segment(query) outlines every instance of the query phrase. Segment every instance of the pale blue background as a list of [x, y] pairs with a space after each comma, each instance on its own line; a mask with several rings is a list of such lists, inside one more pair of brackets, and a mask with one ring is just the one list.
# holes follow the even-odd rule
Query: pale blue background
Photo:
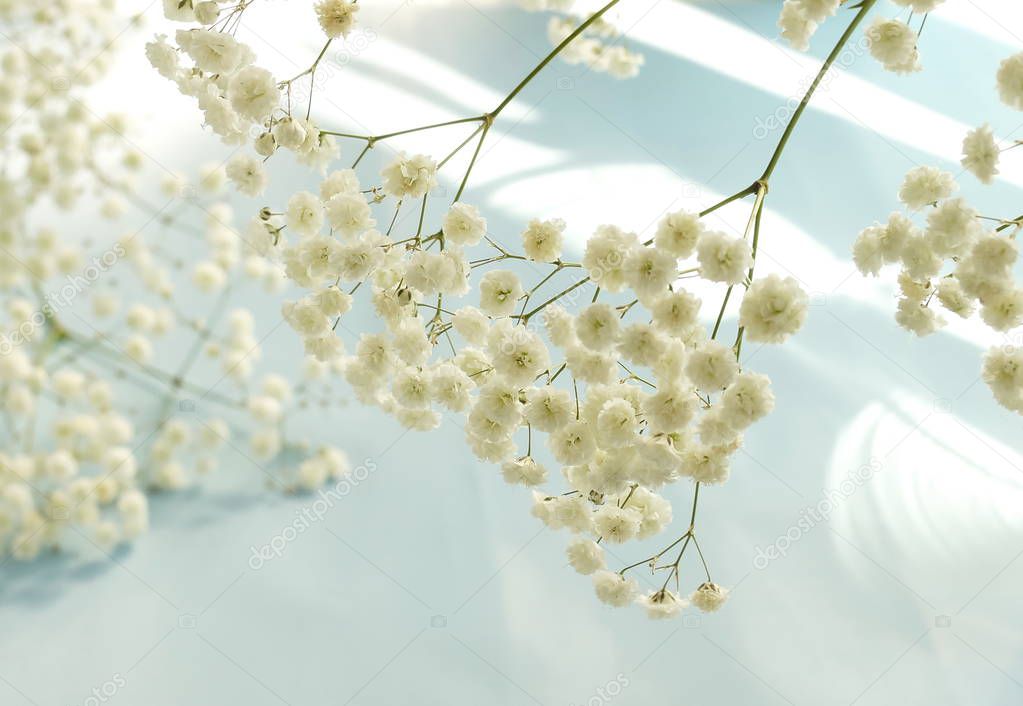
[[[615, 680], [628, 683], [612, 701], [623, 706], [667, 702], [742, 704], [1017, 704], [1023, 697], [1019, 594], [1022, 571], [1020, 419], [997, 407], [978, 377], [980, 346], [951, 334], [920, 342], [896, 327], [891, 294], [869, 297], [849, 265], [850, 280], [813, 285], [816, 307], [793, 345], [757, 351], [754, 366], [772, 377], [778, 397], [777, 413], [751, 431], [728, 484], [705, 492], [700, 511], [702, 544], [719, 582], [735, 589], [728, 606], [718, 614], [669, 623], [649, 622], [637, 610], [611, 611], [593, 599], [588, 582], [564, 566], [564, 535], [545, 530], [528, 515], [528, 492], [503, 484], [494, 468], [473, 460], [453, 419], [429, 436], [405, 432], [386, 416], [351, 403], [301, 419], [313, 439], [329, 440], [376, 469], [329, 513], [258, 572], [248, 565], [251, 550], [277, 535], [313, 497], [282, 497], [262, 488], [263, 474], [239, 451], [229, 455], [228, 469], [202, 488], [154, 500], [151, 534], [112, 557], [80, 561], [58, 558], [0, 568], [0, 704], [85, 704], [91, 690], [118, 676], [126, 682], [109, 703], [167, 706], [187, 704], [586, 704]], [[618, 164], [676, 171], [702, 191], [734, 191], [759, 174], [775, 141], [752, 138], [753, 117], [771, 115], [786, 99], [700, 65], [636, 45], [648, 62], [639, 78], [624, 83], [558, 63], [522, 95], [521, 123], [504, 126], [510, 137], [560, 151], [563, 163], [489, 181], [466, 195], [487, 210], [493, 232], [515, 234], [533, 202], [504, 207], [543, 181], [495, 199], [501, 189], [569, 163], [596, 171]], [[908, 167], [937, 160], [855, 121], [809, 111], [772, 183], [768, 208], [814, 238], [822, 254], [845, 261], [856, 231], [896, 207], [894, 192]], [[500, 95], [547, 50], [543, 17], [500, 4], [418, 4], [363, 8], [363, 21], [390, 42], [412, 46]], [[886, 75], [871, 59], [857, 59], [848, 72], [969, 125], [990, 119], [1000, 136], [1010, 136], [1022, 118], [993, 104], [993, 74], [999, 58], [1019, 48], [935, 17], [929, 20], [922, 47], [928, 71], [908, 79]], [[166, 85], [135, 92], [133, 81], [156, 82], [138, 57], [140, 38], [127, 37], [118, 83], [97, 94], [112, 102], [148, 101], [153, 122], [134, 139], [157, 164], [186, 170], [224, 151], [209, 137], [197, 141], [198, 115]], [[765, 570], [753, 568], [757, 548], [772, 544], [849, 471], [878, 459], [881, 471]], [[273, 297], [249, 293], [258, 305], [267, 366], [287, 366], [298, 350]], [[777, 3], [702, 3], [700, 9], [739, 28], [774, 38]], [[985, 212], [1015, 216], [1021, 202], [1019, 188], [1003, 182], [983, 192], [965, 176], [963, 182]], [[568, 211], [629, 209], [644, 185], [611, 183]], [[343, 72], [330, 88], [334, 123], [351, 127], [368, 108], [346, 90]], [[395, 82], [410, 97], [443, 104], [428, 74], [419, 83], [367, 65], [364, 75]], [[846, 13], [820, 31], [812, 52], [819, 55], [844, 26]], [[382, 130], [420, 122], [398, 105]], [[812, 275], [814, 263], [787, 250], [785, 266]], [[296, 187], [279, 178], [264, 201], [279, 202]], [[680, 486], [671, 493], [679, 518], [686, 513], [690, 490]], [[320, 40], [309, 39], [290, 66], [298, 72]], [[158, 8], [137, 2], [156, 30], [163, 27]], [[744, 47], [753, 73], [763, 45]], [[558, 194], [539, 188], [536, 203], [557, 203]]]

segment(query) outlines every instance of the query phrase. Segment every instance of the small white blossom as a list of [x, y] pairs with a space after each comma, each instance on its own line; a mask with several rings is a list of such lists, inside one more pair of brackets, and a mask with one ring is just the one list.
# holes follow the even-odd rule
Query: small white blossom
[[755, 280], [745, 293], [740, 307], [739, 324], [744, 328], [746, 337], [751, 341], [771, 343], [782, 343], [802, 327], [807, 315], [809, 298], [794, 278], [772, 274]]
[[963, 156], [960, 163], [984, 184], [990, 184], [998, 173], [998, 163], [1000, 152], [991, 129], [989, 125], [985, 124], [967, 133], [962, 146]]
[[704, 612], [713, 612], [717, 610], [726, 602], [728, 595], [728, 590], [714, 583], [708, 582], [700, 585], [691, 595], [689, 599], [690, 603], [695, 607]]
[[865, 31], [871, 55], [881, 63], [886, 70], [902, 74], [921, 70], [917, 48], [917, 33], [904, 22], [898, 20], [876, 17]]
[[700, 238], [697, 248], [697, 254], [701, 275], [709, 280], [734, 285], [741, 283], [745, 278], [753, 260], [749, 244], [744, 239], [732, 237], [720, 231], [706, 231]]

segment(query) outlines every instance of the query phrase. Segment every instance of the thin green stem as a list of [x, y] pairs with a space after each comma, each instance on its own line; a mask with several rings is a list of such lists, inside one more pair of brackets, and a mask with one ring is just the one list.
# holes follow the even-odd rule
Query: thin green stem
[[863, 0], [858, 7], [857, 13], [831, 51], [795, 110], [778, 143], [762, 176], [761, 181], [767, 182], [771, 177], [796, 126], [799, 122], [810, 100], [821, 82], [830, 69], [861, 22], [878, 0]]
[[561, 42], [522, 79], [491, 113], [491, 117], [496, 117], [560, 52], [589, 27], [620, 1], [612, 0], [584, 21]]

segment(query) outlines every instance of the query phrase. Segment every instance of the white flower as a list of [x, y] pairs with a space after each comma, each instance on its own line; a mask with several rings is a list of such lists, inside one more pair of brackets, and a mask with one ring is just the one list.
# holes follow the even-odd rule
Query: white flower
[[1001, 331], [1007, 331], [1023, 324], [1023, 289], [1016, 288], [1003, 291], [986, 298], [982, 303], [981, 314], [983, 321], [996, 330]]
[[267, 70], [254, 66], [247, 66], [232, 77], [228, 86], [227, 96], [233, 109], [240, 115], [254, 121], [261, 121], [267, 116], [278, 106], [280, 99], [279, 91], [272, 75]]
[[85, 387], [85, 378], [83, 374], [78, 371], [70, 369], [62, 369], [55, 372], [51, 378], [51, 382], [53, 390], [59, 397], [66, 400], [76, 398], [81, 395]]
[[997, 401], [1006, 408], [1023, 414], [1023, 348], [1007, 346], [997, 346], [990, 349], [984, 357], [982, 371], [982, 376]]
[[340, 150], [336, 138], [332, 135], [320, 131], [307, 122], [305, 126], [308, 135], [305, 142], [298, 153], [297, 161], [318, 171], [321, 175], [326, 173], [326, 168], [340, 156]]
[[623, 543], [634, 538], [638, 533], [642, 517], [636, 510], [629, 508], [622, 508], [615, 504], [605, 504], [598, 508], [594, 514], [593, 522], [595, 531], [607, 542], [615, 544]]
[[654, 238], [655, 247], [665, 251], [680, 259], [689, 257], [694, 251], [700, 236], [705, 229], [698, 213], [681, 210], [664, 215], [658, 225]]
[[527, 401], [523, 411], [526, 419], [532, 427], [538, 431], [553, 432], [564, 427], [575, 419], [575, 407], [571, 395], [565, 390], [549, 386], [538, 387], [527, 390]]
[[550, 433], [548, 437], [548, 444], [555, 458], [564, 465], [578, 465], [588, 462], [593, 456], [596, 449], [596, 441], [593, 431], [585, 422], [573, 421]]
[[895, 317], [897, 324], [921, 337], [933, 333], [944, 323], [934, 310], [920, 302], [904, 297], [899, 300]]
[[683, 430], [688, 425], [695, 415], [697, 400], [694, 390], [689, 386], [680, 383], [673, 385], [660, 385], [658, 390], [643, 401], [643, 412], [654, 433], [671, 433]]
[[452, 411], [463, 412], [469, 408], [471, 401], [470, 392], [474, 385], [473, 380], [455, 364], [448, 362], [439, 364], [433, 371], [429, 381], [431, 397], [434, 401]]
[[220, 9], [216, 0], [204, 0], [195, 4], [195, 12], [196, 18], [201, 24], [208, 25], [214, 24], [218, 18], [220, 13]]
[[707, 231], [701, 235], [697, 248], [697, 254], [701, 275], [708, 280], [735, 285], [741, 283], [745, 278], [753, 260], [749, 244], [741, 238], [734, 238], [720, 231]]
[[484, 275], [479, 284], [481, 309], [491, 316], [507, 316], [513, 313], [517, 302], [524, 294], [519, 278], [514, 272], [507, 270], [494, 270]]
[[685, 367], [686, 375], [704, 392], [710, 392], [722, 389], [732, 384], [738, 373], [738, 364], [735, 359], [735, 355], [732, 349], [714, 340], [707, 340], [691, 353]]
[[926, 235], [936, 254], [945, 257], [962, 255], [972, 243], [980, 231], [977, 219], [978, 213], [961, 198], [943, 200], [928, 214]]
[[823, 22], [827, 17], [832, 16], [837, 12], [841, 0], [795, 0], [808, 18], [817, 23]]
[[331, 286], [317, 292], [314, 296], [317, 303], [323, 313], [330, 317], [333, 317], [345, 314], [351, 309], [353, 299], [352, 295], [342, 291], [337, 286]]
[[254, 142], [253, 146], [256, 153], [262, 157], [269, 157], [273, 155], [277, 148], [277, 142], [274, 136], [271, 132], [264, 132], [259, 135]]
[[968, 318], [974, 313], [974, 300], [965, 292], [959, 279], [954, 277], [941, 278], [936, 287], [936, 295], [938, 299], [945, 308], [963, 318]]
[[725, 418], [732, 427], [739, 430], [746, 428], [771, 412], [774, 407], [775, 400], [770, 388], [770, 379], [765, 375], [749, 372], [742, 372], [736, 381], [726, 389], [721, 398], [721, 410]]
[[809, 46], [809, 40], [817, 30], [818, 24], [807, 15], [801, 3], [796, 0], [785, 0], [777, 24], [781, 31], [781, 35], [795, 50], [806, 51]]
[[236, 143], [244, 141], [245, 137], [241, 119], [228, 100], [214, 90], [208, 90], [198, 95], [198, 104], [204, 115], [205, 123], [212, 128], [214, 132], [221, 136], [225, 142]]
[[163, 0], [163, 4], [164, 16], [168, 19], [173, 21], [188, 22], [192, 22], [196, 20], [192, 4], [191, 2], [182, 3], [181, 0]]
[[852, 250], [853, 260], [861, 274], [877, 276], [885, 262], [881, 244], [884, 227], [876, 224], [861, 231], [854, 242]]
[[876, 17], [865, 31], [871, 55], [883, 64], [884, 69], [902, 74], [918, 71], [922, 68], [918, 60], [917, 41], [917, 33], [904, 22], [898, 20]]
[[700, 585], [691, 595], [689, 599], [692, 605], [704, 612], [713, 612], [719, 609], [726, 602], [728, 595], [728, 590], [711, 582], [707, 582]]
[[540, 337], [523, 326], [513, 324], [511, 320], [504, 319], [494, 326], [488, 336], [487, 351], [491, 358], [495, 371], [514, 384], [529, 385], [550, 363], [548, 352]]
[[466, 306], [455, 311], [451, 321], [456, 332], [472, 344], [479, 345], [483, 343], [490, 325], [490, 320], [483, 312], [474, 307]]
[[938, 274], [943, 262], [942, 258], [936, 253], [930, 240], [925, 235], [918, 235], [907, 238], [902, 251], [901, 258], [906, 274], [915, 280], [925, 280]]
[[919, 234], [919, 231], [910, 219], [898, 212], [892, 212], [879, 235], [880, 240], [879, 244], [882, 256], [886, 263], [898, 262], [903, 248], [907, 239], [911, 236]]
[[932, 283], [928, 280], [915, 280], [905, 271], [901, 271], [898, 276], [898, 283], [903, 296], [918, 302], [922, 302], [933, 293]]
[[627, 360], [641, 366], [653, 366], [660, 358], [667, 345], [667, 340], [653, 325], [644, 323], [635, 323], [624, 328], [620, 335], [617, 349], [620, 355]]
[[739, 312], [739, 325], [745, 329], [745, 336], [751, 341], [771, 343], [782, 343], [802, 327], [807, 315], [809, 298], [794, 278], [771, 274], [754, 281], [744, 295]]
[[152, 66], [165, 78], [174, 79], [178, 71], [178, 54], [175, 50], [166, 40], [166, 35], [158, 35], [155, 39], [145, 45], [146, 55]]
[[580, 313], [575, 322], [575, 331], [580, 343], [594, 350], [606, 350], [614, 346], [618, 339], [620, 327], [620, 315], [610, 304], [598, 302], [589, 305]]
[[677, 276], [677, 258], [671, 253], [662, 249], [641, 246], [632, 249], [626, 256], [623, 266], [627, 283], [641, 300], [647, 301], [668, 291], [668, 287]]
[[397, 402], [405, 407], [416, 408], [422, 408], [429, 407], [430, 401], [430, 386], [428, 376], [422, 370], [409, 366], [397, 373], [391, 388]]
[[247, 407], [249, 412], [256, 420], [265, 424], [274, 424], [281, 420], [283, 413], [281, 402], [276, 398], [266, 395], [259, 395], [249, 398]]
[[1007, 274], [1015, 264], [1018, 256], [1016, 241], [992, 232], [977, 240], [969, 255], [970, 262], [987, 272], [1001, 274]]
[[621, 45], [615, 45], [608, 48], [603, 52], [604, 68], [608, 74], [617, 79], [625, 79], [635, 77], [639, 72], [640, 68], [645, 62], [645, 57], [641, 54], [631, 51], [628, 47]]
[[282, 315], [287, 323], [303, 338], [314, 338], [324, 335], [330, 329], [330, 321], [316, 300], [311, 297], [307, 297], [295, 302], [285, 302], [282, 306]]
[[230, 75], [235, 73], [244, 63], [252, 59], [251, 51], [236, 41], [230, 34], [203, 29], [178, 30], [175, 37], [179, 46], [193, 59], [200, 70], [210, 74]]
[[953, 175], [934, 167], [922, 166], [913, 169], [908, 172], [900, 188], [899, 195], [900, 200], [912, 210], [919, 210], [925, 206], [949, 197], [957, 187]]
[[320, 230], [324, 220], [324, 213], [323, 204], [317, 196], [309, 192], [302, 191], [293, 195], [288, 201], [286, 213], [287, 224], [290, 229], [303, 236], [314, 235]]
[[1011, 107], [1023, 110], [1023, 51], [1005, 59], [1001, 62], [997, 74], [997, 86], [1002, 102]]
[[530, 456], [526, 456], [518, 459], [506, 461], [501, 466], [502, 475], [505, 481], [511, 484], [519, 484], [529, 486], [534, 486], [546, 483], [548, 474], [547, 470]]
[[606, 570], [598, 570], [592, 574], [594, 588], [598, 599], [607, 604], [617, 607], [621, 607], [631, 604], [639, 590], [638, 583], [633, 579], [628, 579], [617, 573]]
[[344, 169], [332, 172], [321, 182], [320, 189], [320, 193], [321, 199], [325, 202], [329, 201], [332, 197], [340, 193], [359, 193], [361, 188], [358, 177], [353, 169]]
[[636, 603], [646, 610], [649, 618], [656, 619], [665, 619], [677, 616], [689, 603], [668, 589], [660, 589], [641, 596], [636, 599]]
[[564, 308], [556, 304], [550, 304], [541, 312], [545, 329], [554, 345], [566, 349], [575, 345], [577, 341], [574, 319]]
[[896, 4], [904, 7], [908, 7], [912, 9], [914, 13], [927, 13], [937, 8], [945, 0], [892, 0]]
[[146, 363], [152, 358], [152, 345], [148, 339], [140, 335], [132, 335], [127, 338], [124, 344], [124, 352], [134, 361], [140, 363]]
[[[606, 450], [599, 450], [592, 461], [586, 465], [565, 469], [565, 474], [571, 485], [583, 493], [595, 492], [610, 499], [614, 496], [628, 491], [635, 466], [636, 452], [630, 445]], [[641, 515], [637, 514], [635, 519], [642, 520]]]
[[462, 246], [470, 246], [478, 244], [486, 233], [487, 229], [487, 220], [482, 217], [477, 209], [472, 205], [456, 202], [451, 207], [443, 219], [442, 230], [446, 242]]
[[531, 260], [541, 262], [555, 262], [560, 258], [562, 250], [563, 232], [566, 225], [562, 219], [555, 218], [542, 221], [538, 219], [531, 220], [522, 234], [522, 239], [525, 255]]
[[314, 6], [318, 21], [326, 36], [333, 38], [347, 36], [355, 22], [355, 14], [360, 9], [357, 3], [344, 0], [322, 0]]
[[427, 156], [420, 154], [409, 157], [403, 152], [382, 171], [384, 192], [399, 198], [408, 197], [418, 198], [422, 197], [431, 189], [437, 185], [436, 173], [437, 167], [436, 162]]
[[394, 351], [402, 361], [412, 366], [422, 366], [428, 359], [432, 348], [424, 327], [411, 320], [403, 320], [393, 331], [392, 343]]
[[697, 430], [700, 442], [707, 447], [732, 444], [739, 436], [739, 430], [727, 418], [720, 407], [714, 407], [702, 413], [697, 424]]
[[676, 289], [675, 291], [668, 293], [654, 301], [650, 307], [651, 312], [654, 323], [666, 333], [672, 336], [684, 336], [698, 321], [698, 317], [702, 302], [698, 297], [682, 289]]
[[205, 293], [210, 293], [222, 289], [226, 281], [226, 272], [217, 263], [209, 261], [203, 261], [196, 264], [193, 270], [192, 279], [194, 285], [201, 291]]
[[251, 155], [240, 153], [230, 159], [226, 166], [226, 172], [228, 177], [242, 193], [251, 196], [258, 196], [264, 191], [267, 181], [267, 177], [261, 160]]
[[997, 165], [999, 159], [1000, 151], [995, 141], [992, 130], [989, 125], [985, 124], [967, 133], [962, 146], [963, 156], [960, 163], [984, 184], [990, 184], [999, 172]]
[[628, 253], [634, 248], [638, 247], [638, 239], [634, 233], [627, 233], [612, 225], [601, 225], [587, 243], [582, 263], [592, 281], [605, 290], [612, 292], [622, 291], [627, 284], [623, 264]]
[[570, 541], [566, 551], [570, 565], [579, 573], [585, 575], [590, 575], [597, 571], [605, 568], [605, 561], [603, 549], [594, 541], [586, 538], [576, 536]]
[[351, 236], [375, 227], [376, 222], [372, 215], [371, 209], [364, 196], [357, 192], [341, 192], [333, 195], [325, 203], [326, 216], [331, 226], [344, 236]]
[[601, 446], [605, 448], [630, 444], [635, 442], [638, 431], [638, 422], [636, 410], [630, 402], [623, 398], [616, 398], [607, 401], [603, 404], [597, 418], [597, 431]]

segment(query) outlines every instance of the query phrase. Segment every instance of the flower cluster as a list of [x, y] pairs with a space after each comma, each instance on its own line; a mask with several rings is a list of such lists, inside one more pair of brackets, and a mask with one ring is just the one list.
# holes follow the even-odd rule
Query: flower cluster
[[[944, 2], [944, 0], [893, 0], [896, 4], [910, 9], [909, 21], [876, 17], [865, 31], [866, 44], [871, 55], [883, 65], [886, 70], [901, 73], [911, 73], [921, 70], [917, 46], [919, 31], [912, 28], [909, 23], [915, 13], [925, 16], [929, 12]], [[845, 0], [784, 0], [778, 23], [781, 35], [792, 47], [802, 51], [808, 49], [810, 40], [820, 26], [827, 18], [835, 15]]]
[[[0, 358], [0, 386], [5, 414], [14, 432], [0, 455], [0, 556], [10, 555], [19, 560], [33, 559], [44, 548], [77, 543], [92, 543], [107, 551], [122, 540], [132, 538], [148, 529], [148, 501], [136, 482], [139, 460], [132, 447], [136, 432], [128, 416], [117, 408], [112, 387], [106, 380], [91, 378], [69, 366], [50, 372], [34, 362], [25, 351], [16, 350]], [[39, 448], [30, 443], [36, 433], [34, 421], [40, 407], [48, 407], [46, 436], [53, 440], [50, 446]], [[12, 302], [7, 314], [17, 316], [18, 302]], [[16, 442], [28, 439], [20, 450]]]
[[[1023, 322], [1023, 288], [1015, 275], [1018, 253], [1016, 237], [1021, 227], [1021, 217], [1007, 219], [982, 215], [964, 197], [956, 195], [960, 187], [953, 175], [935, 167], [921, 166], [908, 172], [897, 195], [907, 211], [893, 213], [885, 223], [877, 223], [861, 231], [853, 247], [853, 259], [862, 273], [876, 276], [885, 265], [898, 265], [900, 293], [895, 316], [897, 323], [920, 337], [929, 335], [948, 323], [942, 312], [963, 319], [978, 318], [984, 325], [1002, 337], [1002, 342], [991, 347], [983, 359], [982, 376], [998, 403], [1023, 415], [1023, 353], [1018, 334]], [[962, 143], [962, 166], [984, 184], [991, 184], [997, 174], [1001, 153], [1021, 143], [1000, 148], [989, 125], [983, 125], [968, 132]], [[1012, 108], [1023, 109], [1023, 52], [1002, 61], [996, 79], [1000, 99]], [[928, 11], [936, 2], [925, 7], [913, 7], [919, 11]]]
[[[602, 550], [593, 540], [615, 543], [652, 537], [668, 528], [673, 508], [659, 492], [679, 479], [708, 485], [724, 482], [745, 430], [772, 410], [775, 401], [766, 376], [741, 369], [734, 347], [716, 341], [700, 319], [702, 301], [685, 288], [683, 275], [732, 286], [745, 282], [754, 257], [746, 240], [707, 228], [697, 214], [681, 211], [664, 216], [651, 243], [612, 225], [601, 226], [589, 239], [580, 264], [562, 260], [564, 221], [530, 221], [521, 232], [521, 255], [489, 239], [486, 221], [476, 208], [457, 201], [444, 216], [437, 233], [398, 239], [375, 229], [371, 210], [354, 171], [331, 172], [316, 195], [302, 191], [290, 199], [280, 223], [272, 216], [266, 225], [277, 234], [271, 256], [281, 259], [291, 280], [308, 291], [304, 297], [284, 303], [283, 316], [316, 358], [339, 363], [360, 400], [386, 410], [411, 429], [428, 430], [439, 425], [444, 414], [463, 415], [467, 443], [477, 458], [499, 464], [505, 481], [533, 487], [546, 484], [551, 474], [534, 450], [538, 434], [546, 435], [547, 452], [558, 464], [567, 490], [557, 493], [535, 491], [533, 513], [546, 524], [587, 538], [591, 562], [572, 562], [587, 575], [603, 566]], [[781, 343], [802, 326], [809, 300], [794, 279], [771, 275], [750, 283], [739, 308], [739, 323], [749, 341]], [[382, 172], [384, 200], [405, 198], [416, 182], [435, 183], [431, 161], [402, 155]], [[365, 299], [385, 325], [385, 330], [361, 334], [354, 351], [347, 355], [334, 331], [357, 297]], [[490, 265], [517, 261], [544, 264], [549, 275], [537, 286], [526, 286], [513, 269], [490, 269]], [[571, 272], [570, 284], [537, 306], [529, 307], [543, 284]], [[605, 589], [606, 573], [595, 578], [598, 597], [617, 605], [623, 594]], [[483, 242], [490, 252], [472, 260], [467, 250]], [[477, 301], [463, 302], [478, 271]], [[390, 174], [415, 175], [393, 183]], [[585, 285], [587, 301], [578, 302]]]
[[[304, 388], [279, 375], [257, 373], [259, 347], [251, 311], [239, 307], [220, 316], [229, 288], [245, 280], [275, 290], [286, 281], [281, 270], [246, 252], [227, 204], [195, 196], [199, 192], [215, 197], [227, 183], [226, 169], [216, 164], [203, 168], [195, 186], [176, 174], [163, 180], [163, 195], [204, 214], [199, 227], [143, 198], [138, 187], [147, 158], [124, 137], [130, 121], [117, 116], [97, 116], [81, 90], [103, 74], [112, 56], [105, 51], [126, 23], [110, 2], [59, 2], [45, 8], [0, 3], [0, 22], [12, 42], [0, 57], [3, 68], [0, 115], [9, 126], [0, 143], [0, 205], [5, 217], [0, 232], [0, 396], [4, 443], [0, 459], [0, 558], [32, 559], [44, 550], [95, 546], [105, 552], [147, 530], [149, 492], [182, 488], [214, 470], [224, 449], [248, 438], [250, 456], [283, 468], [268, 476], [282, 489], [312, 489], [348, 471], [344, 454], [330, 445], [309, 452], [308, 442], [286, 436], [285, 420], [310, 401]], [[46, 225], [60, 211], [74, 218], [103, 217], [105, 232], [132, 206], [148, 216], [155, 237], [142, 231], [105, 243], [70, 236]], [[199, 357], [215, 361], [225, 385], [199, 383], [192, 366]], [[177, 365], [159, 349], [188, 343], [187, 365]], [[187, 275], [206, 300], [182, 298], [177, 288]], [[309, 375], [324, 377], [328, 366], [307, 365]], [[300, 460], [283, 462], [284, 449], [298, 449]], [[194, 407], [199, 400], [216, 414], [198, 414]]]
[[[461, 199], [476, 159], [471, 158], [455, 195], [442, 214], [428, 207], [454, 154], [477, 138], [476, 155], [493, 122], [529, 77], [492, 112], [468, 118], [376, 136], [320, 129], [319, 137], [338, 136], [365, 144], [351, 166], [327, 171], [314, 189], [296, 192], [284, 203], [261, 208], [245, 231], [246, 243], [284, 273], [301, 294], [285, 300], [281, 313], [313, 359], [340, 371], [362, 402], [384, 409], [409, 429], [432, 430], [447, 416], [464, 428], [467, 445], [479, 459], [497, 464], [505, 481], [534, 488], [532, 513], [548, 526], [575, 535], [567, 551], [573, 568], [591, 577], [598, 598], [614, 606], [637, 602], [654, 618], [675, 615], [687, 604], [708, 612], [722, 605], [728, 592], [706, 577], [685, 599], [677, 591], [684, 551], [699, 546], [694, 524], [700, 487], [724, 483], [747, 428], [771, 412], [775, 402], [768, 378], [740, 365], [742, 342], [783, 343], [805, 322], [809, 298], [794, 279], [775, 275], [754, 279], [756, 247], [767, 184], [761, 181], [701, 213], [678, 211], [664, 216], [649, 240], [611, 224], [596, 228], [577, 263], [563, 250], [569, 225], [559, 218], [537, 218], [523, 224], [515, 246], [501, 243], [478, 208]], [[201, 94], [231, 108], [232, 123], [256, 126], [253, 148], [268, 158], [279, 145], [298, 149], [306, 142], [289, 136], [313, 123], [295, 116], [284, 90], [269, 100], [270, 80], [264, 80], [257, 109], [252, 109], [244, 73], [255, 73], [251, 50], [215, 29], [179, 30], [176, 49], [160, 38], [148, 48], [153, 65], [188, 95], [202, 82]], [[689, 528], [653, 556], [613, 573], [606, 569], [602, 546], [650, 538], [667, 531], [674, 514], [664, 489], [680, 481], [694, 484]], [[443, 159], [400, 152], [376, 173], [358, 168], [367, 152], [382, 141], [410, 133], [459, 124], [476, 126], [469, 138]], [[710, 227], [704, 216], [734, 199], [756, 195], [747, 231], [739, 237]], [[246, 167], [230, 177], [242, 193], [258, 194], [265, 179], [260, 158], [242, 155], [231, 162]], [[360, 304], [373, 310], [379, 329], [359, 331], [353, 351], [346, 350], [337, 330], [359, 328], [348, 312]], [[708, 326], [704, 304], [686, 285], [696, 279], [724, 293], [716, 319]], [[627, 571], [642, 565], [667, 571], [662, 587], [643, 596]], [[735, 287], [742, 289], [734, 343], [721, 343], [726, 306]], [[564, 55], [585, 32], [601, 26], [598, 12], [564, 35], [552, 55]], [[228, 66], [210, 66], [197, 44], [228, 47]], [[244, 132], [213, 124], [208, 125], [229, 144]], [[398, 217], [410, 202], [419, 213], [412, 228]], [[177, 69], [181, 53], [192, 57], [194, 68]], [[318, 60], [301, 77], [315, 73]]]
[[[582, 65], [591, 71], [607, 73], [613, 77], [621, 79], [631, 78], [637, 75], [645, 60], [643, 55], [623, 45], [624, 39], [612, 23], [600, 19], [588, 26], [584, 32], [571, 40], [559, 55], [560, 59], [571, 65]], [[567, 39], [586, 17], [573, 10], [576, 0], [520, 0], [520, 4], [526, 11], [554, 13], [548, 21], [547, 33], [551, 44], [556, 46]]]

